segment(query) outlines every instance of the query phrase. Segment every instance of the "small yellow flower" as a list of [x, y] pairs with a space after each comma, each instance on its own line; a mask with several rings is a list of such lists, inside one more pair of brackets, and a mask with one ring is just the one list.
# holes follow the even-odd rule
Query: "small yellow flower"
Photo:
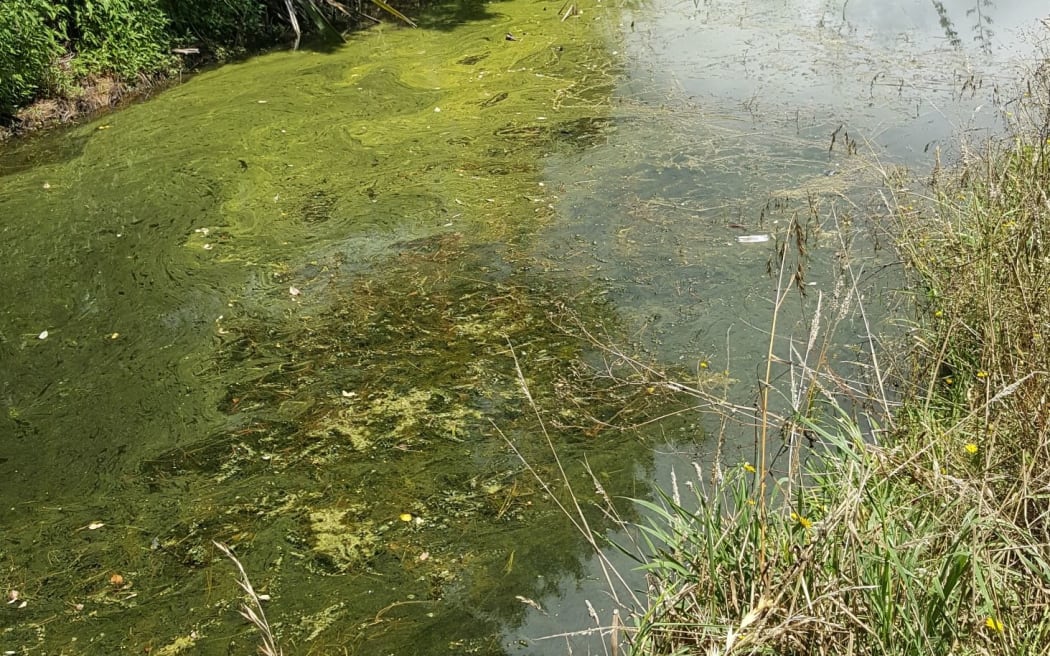
[[977, 444], [973, 443], [967, 443], [964, 447], [965, 451], [972, 455], [976, 455], [979, 449]]
[[751, 473], [756, 473], [756, 469], [752, 464], [748, 463], [744, 462], [746, 463], [743, 463], [743, 468], [746, 472]]
[[706, 361], [701, 361], [698, 366], [702, 369], [706, 369], [709, 367], [709, 363]]
[[790, 518], [795, 521], [804, 529], [809, 529], [812, 525], [812, 521], [805, 517], [798, 514], [799, 513], [792, 512]]
[[988, 374], [987, 372], [983, 370], [979, 370], [976, 374], [976, 378], [982, 379], [987, 378]]
[[949, 376], [944, 379], [946, 385], [952, 385], [954, 381], [953, 377]]
[[399, 519], [404, 522], [410, 522], [413, 520], [413, 516], [409, 513], [403, 513], [399, 515]]
[[998, 619], [994, 617], [990, 616], [985, 620], [985, 626], [990, 629], [995, 631], [1002, 632], [1004, 631], [1004, 624]]
[[934, 313], [934, 317], [939, 318], [943, 316], [943, 311], [941, 310], [936, 310]]

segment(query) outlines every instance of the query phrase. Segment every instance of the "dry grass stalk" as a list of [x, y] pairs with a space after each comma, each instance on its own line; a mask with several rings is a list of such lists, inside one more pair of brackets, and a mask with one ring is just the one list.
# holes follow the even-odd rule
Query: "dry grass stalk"
[[254, 589], [248, 576], [242, 564], [229, 547], [216, 541], [212, 541], [214, 545], [230, 560], [234, 563], [239, 573], [238, 584], [247, 596], [247, 601], [244, 602], [239, 610], [240, 614], [252, 624], [258, 631], [261, 641], [257, 651], [264, 656], [283, 656], [283, 653], [272, 631], [263, 609], [261, 599]]

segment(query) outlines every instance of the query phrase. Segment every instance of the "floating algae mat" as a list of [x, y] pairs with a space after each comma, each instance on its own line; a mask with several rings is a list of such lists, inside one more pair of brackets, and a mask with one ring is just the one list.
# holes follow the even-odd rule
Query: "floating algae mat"
[[[0, 605], [0, 649], [21, 654], [251, 654], [258, 636], [239, 616], [235, 570], [211, 542], [229, 543], [244, 563], [286, 653], [504, 653], [504, 636], [565, 577], [582, 577], [589, 549], [550, 498], [568, 493], [555, 474], [545, 435], [556, 445], [578, 494], [645, 494], [651, 449], [624, 427], [662, 415], [671, 399], [643, 378], [595, 356], [588, 334], [615, 334], [621, 321], [600, 292], [577, 278], [534, 271], [520, 254], [553, 215], [539, 172], [542, 157], [598, 144], [611, 131], [607, 102], [617, 70], [599, 19], [559, 13], [559, 2], [439, 5], [414, 31], [385, 27], [355, 37], [335, 52], [278, 53], [217, 69], [145, 103], [70, 130], [7, 146], [0, 156], [0, 252], [5, 264], [5, 294], [0, 311], [0, 528], [0, 585], [13, 603]], [[513, 449], [554, 484], [550, 494], [539, 485]]]
[[[459, 237], [445, 236], [409, 245], [396, 260], [368, 275], [328, 273], [326, 306], [283, 317], [245, 315], [223, 322], [223, 344], [218, 364], [232, 383], [220, 405], [229, 425], [194, 447], [173, 449], [144, 464], [142, 480], [160, 498], [192, 489], [191, 503], [159, 510], [169, 527], [156, 541], [159, 557], [173, 567], [206, 567], [215, 555], [208, 542], [215, 537], [244, 546], [247, 568], [261, 573], [256, 585], [275, 598], [276, 628], [291, 641], [317, 644], [321, 652], [352, 644], [359, 653], [388, 653], [391, 645], [426, 644], [421, 653], [463, 650], [498, 654], [501, 629], [519, 623], [527, 608], [518, 598], [542, 598], [563, 575], [577, 572], [588, 551], [506, 440], [548, 481], [558, 480], [537, 416], [556, 439], [573, 478], [590, 499], [594, 485], [579, 465], [584, 453], [601, 486], [620, 491], [642, 487], [649, 447], [609, 426], [642, 421], [661, 411], [668, 401], [651, 382], [626, 374], [599, 377], [582, 360], [587, 340], [555, 325], [560, 319], [612, 327], [604, 304], [566, 283], [541, 282], [521, 274], [489, 270]], [[563, 315], [574, 296], [587, 298], [591, 313]], [[528, 407], [517, 367], [538, 406]]]

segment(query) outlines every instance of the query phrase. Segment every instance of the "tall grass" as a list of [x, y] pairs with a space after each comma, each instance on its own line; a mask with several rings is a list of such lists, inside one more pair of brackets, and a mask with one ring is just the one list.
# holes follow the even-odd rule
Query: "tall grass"
[[[889, 199], [917, 313], [905, 365], [894, 372], [902, 401], [894, 410], [861, 422], [842, 411], [806, 358], [792, 358], [808, 388], [781, 436], [791, 445], [801, 432], [814, 444], [778, 478], [748, 463], [709, 476], [697, 468], [695, 482], [674, 485], [659, 502], [644, 502], [652, 521], [637, 531], [650, 588], [646, 608], [635, 616], [628, 642], [634, 654], [1050, 654], [1050, 235], [1050, 95], [1044, 87], [1029, 96], [1044, 99], [1040, 113], [1009, 140], [966, 154], [954, 169], [937, 171], [930, 184], [911, 192], [898, 185]], [[777, 440], [762, 432], [758, 462]], [[892, 407], [884, 393], [874, 392], [881, 408]]]

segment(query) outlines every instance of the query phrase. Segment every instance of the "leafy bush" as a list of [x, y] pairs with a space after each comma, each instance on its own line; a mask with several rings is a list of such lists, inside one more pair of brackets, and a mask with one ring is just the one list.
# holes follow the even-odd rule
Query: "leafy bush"
[[169, 67], [173, 60], [169, 50], [168, 19], [157, 0], [71, 0], [68, 5], [70, 14], [69, 35], [77, 53], [71, 64], [76, 75], [113, 74], [127, 80], [133, 79], [139, 75], [161, 71]]
[[43, 0], [1, 0], [0, 5], [0, 116], [10, 115], [22, 104], [33, 97], [39, 89], [47, 86], [52, 63], [63, 52], [60, 42], [64, 37], [57, 20], [65, 10], [59, 5]]

